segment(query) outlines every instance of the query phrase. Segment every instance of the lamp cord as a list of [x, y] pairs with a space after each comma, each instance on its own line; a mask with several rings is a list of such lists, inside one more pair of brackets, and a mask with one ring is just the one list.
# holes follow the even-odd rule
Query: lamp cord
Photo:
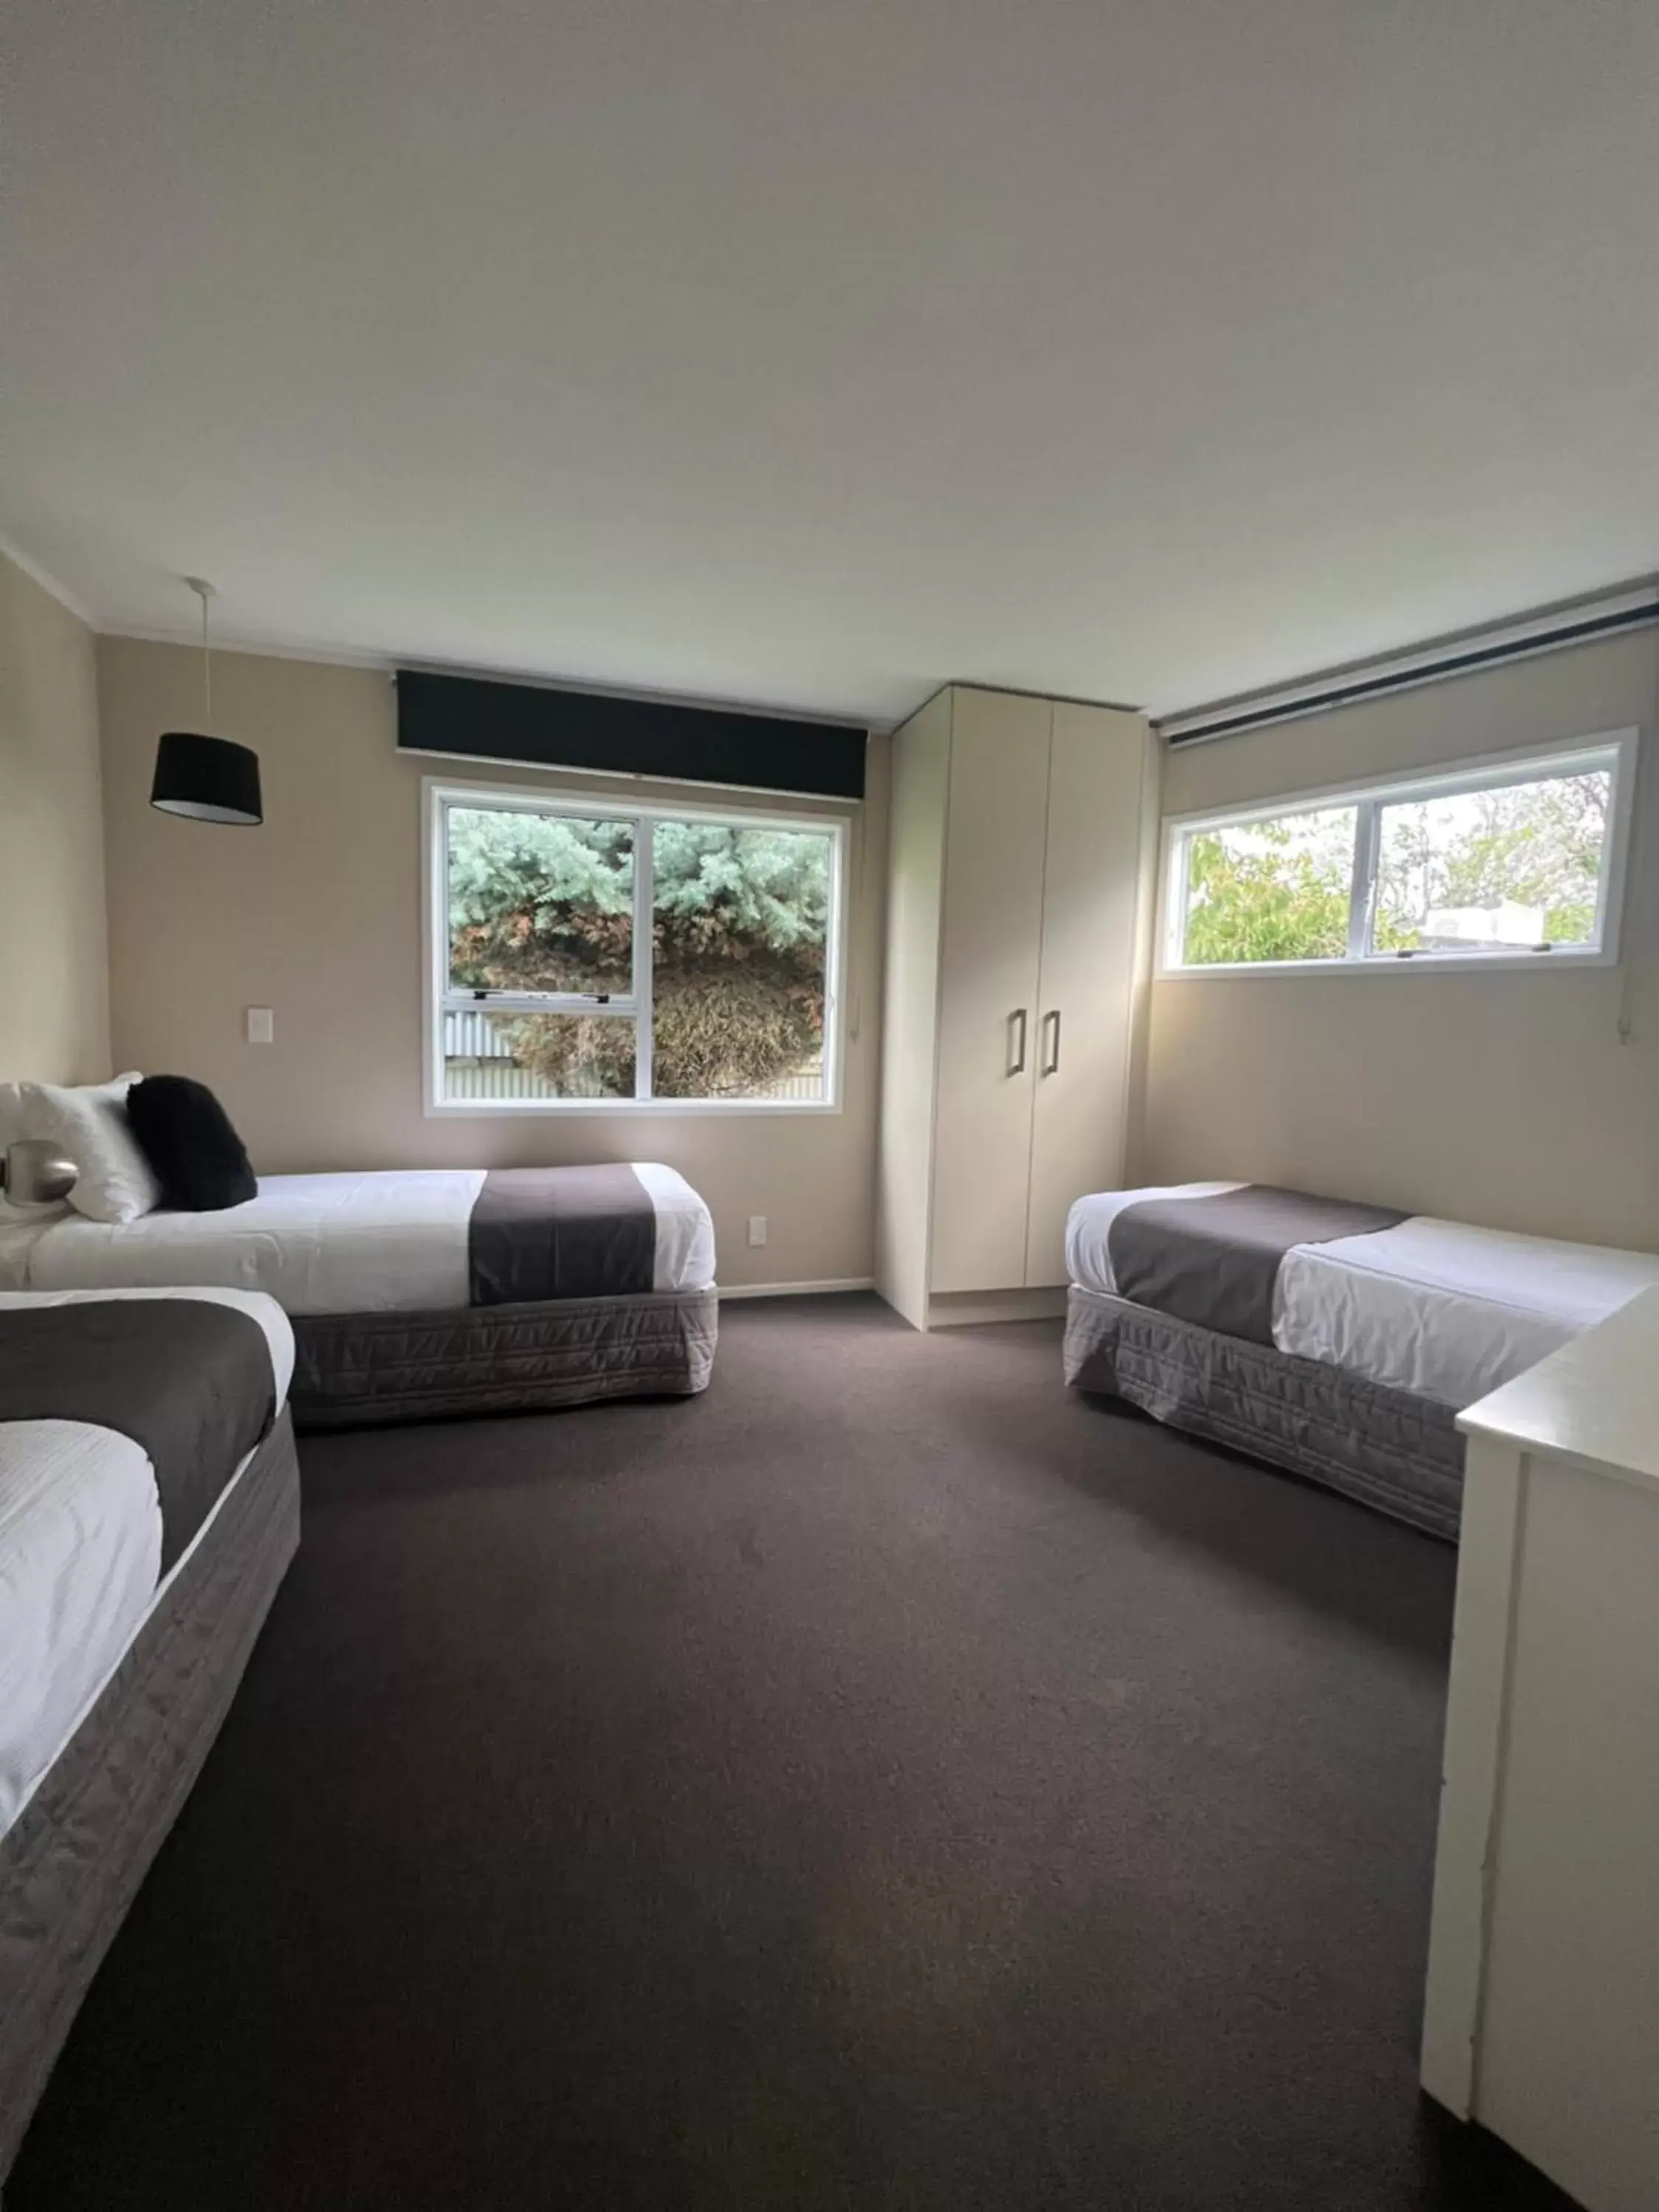
[[204, 696], [204, 720], [210, 725], [212, 717], [210, 653], [209, 641], [209, 597], [204, 590], [201, 594], [203, 638]]

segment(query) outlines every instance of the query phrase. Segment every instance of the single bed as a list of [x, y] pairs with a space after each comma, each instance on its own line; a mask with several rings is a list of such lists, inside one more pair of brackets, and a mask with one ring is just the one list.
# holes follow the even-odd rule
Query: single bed
[[3, 2178], [82, 1995], [210, 1746], [298, 1538], [298, 1473], [286, 1395], [295, 1361], [292, 1330], [279, 1306], [259, 1294], [211, 1289], [0, 1296], [0, 2178]]
[[696, 1394], [709, 1381], [718, 1327], [713, 1221], [702, 1198], [675, 1170], [657, 1162], [574, 1168], [370, 1172], [262, 1177], [253, 1200], [216, 1212], [153, 1212], [116, 1224], [64, 1213], [0, 1228], [0, 1285], [39, 1290], [208, 1284], [260, 1291], [276, 1298], [295, 1323], [296, 1368], [290, 1402], [300, 1427], [543, 1408], [616, 1395]]
[[1455, 1415], [1659, 1281], [1659, 1256], [1523, 1236], [1253, 1184], [1205, 1182], [1094, 1194], [1073, 1206], [1067, 1228], [1068, 1306], [1064, 1367], [1069, 1383], [1123, 1396], [1163, 1419], [1317, 1479], [1439, 1535], [1455, 1536], [1461, 1511], [1463, 1452]]

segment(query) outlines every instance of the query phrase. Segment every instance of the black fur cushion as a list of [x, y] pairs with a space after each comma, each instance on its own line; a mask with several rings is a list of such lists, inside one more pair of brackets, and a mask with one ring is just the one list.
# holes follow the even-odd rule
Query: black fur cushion
[[224, 1210], [254, 1198], [258, 1183], [243, 1144], [218, 1100], [205, 1085], [187, 1077], [151, 1076], [132, 1085], [125, 1102], [131, 1132], [161, 1187], [163, 1206], [193, 1212]]

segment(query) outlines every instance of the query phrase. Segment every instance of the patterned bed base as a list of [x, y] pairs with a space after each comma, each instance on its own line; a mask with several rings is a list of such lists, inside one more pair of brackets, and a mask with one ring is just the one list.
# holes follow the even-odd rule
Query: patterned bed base
[[709, 1382], [718, 1331], [718, 1295], [713, 1287], [695, 1291], [567, 1299], [416, 1313], [377, 1313], [296, 1317], [297, 1364], [289, 1399], [301, 1430], [550, 1409], [608, 1397], [696, 1395]]
[[1334, 1367], [1216, 1333], [1133, 1303], [1073, 1285], [1069, 1292], [1064, 1347], [1065, 1379], [1084, 1389], [1121, 1396], [1164, 1422], [1302, 1474], [1430, 1533], [1455, 1540], [1461, 1519], [1464, 1447], [1451, 1407], [1358, 1377]]
[[77, 2008], [144, 1875], [196, 1779], [241, 1678], [245, 1664], [299, 1540], [300, 1484], [291, 1422], [284, 1413], [172, 1581], [93, 1707], [0, 1844], [0, 2180], [4, 2179]]

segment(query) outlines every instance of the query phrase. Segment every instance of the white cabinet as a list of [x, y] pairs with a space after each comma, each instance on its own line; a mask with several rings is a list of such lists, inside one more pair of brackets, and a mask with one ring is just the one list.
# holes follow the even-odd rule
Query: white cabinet
[[918, 1327], [982, 1311], [985, 1298], [1052, 1290], [1064, 1284], [1064, 1221], [1076, 1196], [1122, 1181], [1131, 1056], [1149, 955], [1157, 814], [1157, 745], [1143, 718], [1119, 709], [956, 686], [933, 698], [895, 738], [878, 1199], [878, 1284], [884, 1296]]
[[1650, 1291], [1459, 1417], [1468, 1443], [1422, 2054], [1422, 2081], [1440, 2102], [1501, 2136], [1593, 2212], [1650, 2212], [1659, 2201], [1659, 1918], [1653, 1896], [1659, 1861], [1659, 1291]]
[[[934, 1186], [932, 1292], [1022, 1287], [1027, 1278], [1028, 1188], [1043, 909], [1043, 870], [1050, 748], [1050, 709], [1042, 700], [959, 691], [953, 698], [943, 906], [949, 922], [940, 939], [937, 1088], [948, 1109], [935, 1115]], [[970, 1193], [974, 1204], [953, 1204], [952, 1194]]]

